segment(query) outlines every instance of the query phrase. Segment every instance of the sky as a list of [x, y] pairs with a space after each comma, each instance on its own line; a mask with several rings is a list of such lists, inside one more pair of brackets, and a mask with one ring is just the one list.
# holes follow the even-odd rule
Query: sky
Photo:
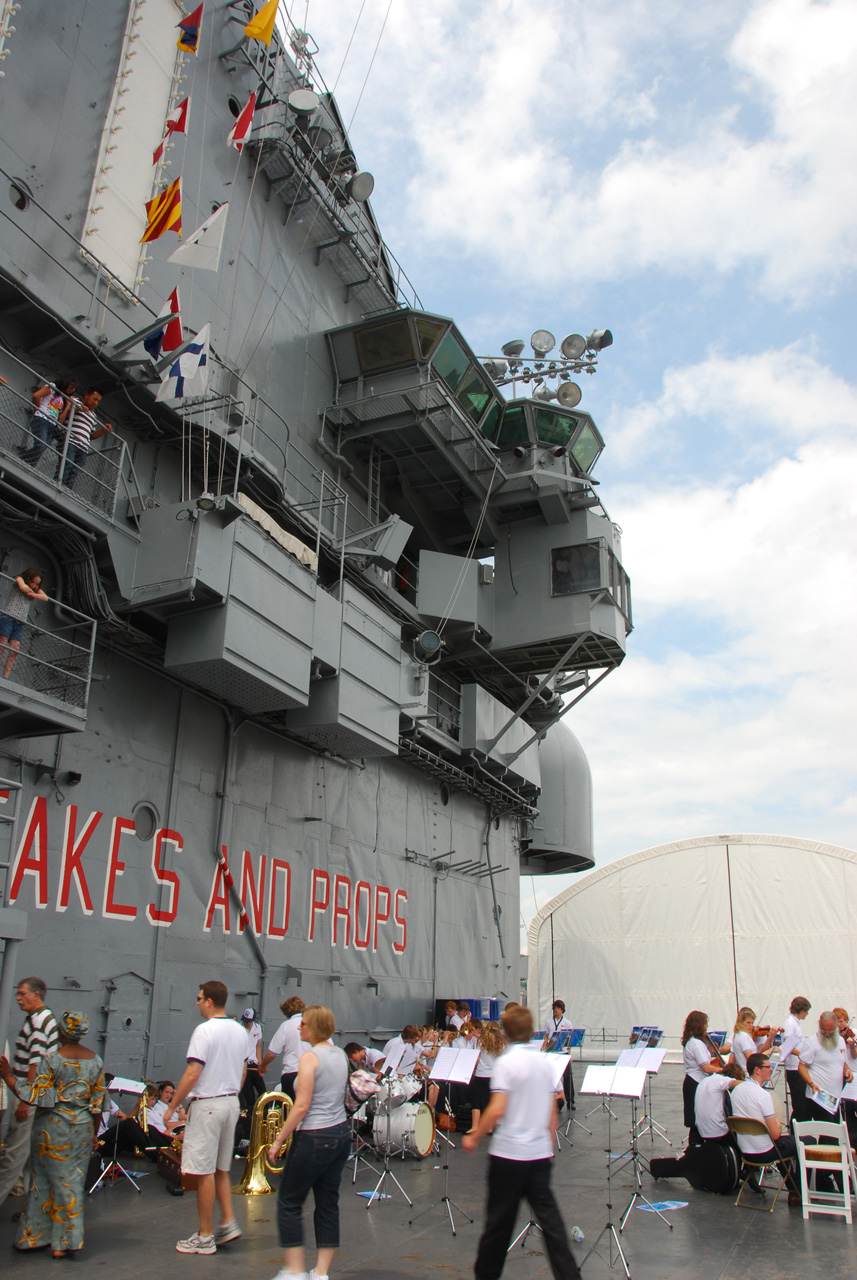
[[[709, 834], [773, 833], [857, 848], [855, 693], [857, 414], [854, 349], [857, 228], [857, 7], [853, 0], [727, 0], [704, 6], [696, 0], [492, 1], [311, 0], [292, 6], [291, 15], [320, 45], [316, 62], [342, 109], [359, 163], [376, 177], [372, 205], [386, 240], [429, 310], [452, 316], [475, 352], [496, 355], [503, 343], [545, 327], [557, 336], [608, 327], [615, 337], [582, 395], [607, 443], [597, 469], [602, 501], [623, 532], [622, 559], [631, 579], [635, 625], [626, 661], [568, 716], [592, 764], [596, 866], [668, 841]], [[522, 921], [572, 881], [567, 876], [522, 881]]]

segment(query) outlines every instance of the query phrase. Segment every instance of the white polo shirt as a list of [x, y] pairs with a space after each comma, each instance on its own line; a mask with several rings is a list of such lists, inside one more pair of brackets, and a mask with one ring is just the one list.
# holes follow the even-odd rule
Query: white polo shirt
[[[762, 1088], [754, 1079], [747, 1079], [736, 1086], [731, 1095], [732, 1111], [733, 1115], [763, 1121], [776, 1116], [771, 1093]], [[745, 1154], [759, 1154], [770, 1150], [774, 1142], [768, 1132], [760, 1136], [736, 1134], [739, 1147]]]
[[843, 1068], [846, 1063], [846, 1053], [844, 1041], [838, 1036], [836, 1047], [832, 1049], [823, 1049], [816, 1034], [805, 1041], [800, 1049], [800, 1060], [809, 1070], [812, 1079], [817, 1087], [823, 1091], [831, 1093], [838, 1097], [841, 1093], [843, 1085]]
[[715, 1074], [706, 1076], [697, 1089], [694, 1098], [695, 1120], [697, 1130], [703, 1138], [717, 1138], [725, 1136], [728, 1132], [725, 1116], [724, 1101], [727, 1093], [734, 1082], [730, 1077]]
[[203, 1063], [203, 1069], [189, 1096], [193, 1098], [206, 1098], [238, 1093], [241, 1087], [247, 1054], [248, 1036], [242, 1025], [227, 1017], [212, 1017], [195, 1028], [187, 1052], [188, 1061]]
[[491, 1079], [491, 1091], [507, 1094], [505, 1112], [495, 1129], [489, 1149], [491, 1156], [518, 1161], [530, 1161], [551, 1158], [555, 1152], [550, 1126], [557, 1093], [553, 1080], [553, 1069], [546, 1055], [529, 1052], [527, 1046], [515, 1043], [511, 1045], [497, 1060]]

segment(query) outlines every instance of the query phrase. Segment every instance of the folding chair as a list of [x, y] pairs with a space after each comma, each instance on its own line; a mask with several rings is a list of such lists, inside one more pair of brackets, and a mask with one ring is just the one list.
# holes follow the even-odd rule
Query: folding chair
[[[773, 1144], [775, 1154], [772, 1159], [763, 1160], [751, 1153], [740, 1152], [742, 1163], [740, 1172], [741, 1184], [735, 1206], [773, 1213], [779, 1196], [782, 1190], [787, 1187], [787, 1172], [789, 1160], [779, 1156], [775, 1142]], [[766, 1190], [763, 1186], [765, 1174], [771, 1170], [776, 1170], [780, 1175], [780, 1182], [776, 1189], [773, 1201], [769, 1209], [763, 1204], [751, 1204], [742, 1202], [742, 1197], [753, 1172], [759, 1171], [759, 1190], [762, 1200], [766, 1200]], [[768, 1128], [761, 1120], [733, 1115], [725, 1118], [731, 1134], [764, 1137], [770, 1140]]]
[[[857, 1174], [847, 1128], [846, 1121], [830, 1122], [811, 1120], [795, 1123], [794, 1130], [797, 1145], [800, 1174], [803, 1218], [808, 1220], [810, 1213], [844, 1216], [848, 1225], [852, 1223], [851, 1195], [857, 1195]], [[809, 1171], [821, 1172], [840, 1175], [841, 1190], [819, 1191], [810, 1186]], [[832, 1140], [822, 1144], [821, 1138]]]

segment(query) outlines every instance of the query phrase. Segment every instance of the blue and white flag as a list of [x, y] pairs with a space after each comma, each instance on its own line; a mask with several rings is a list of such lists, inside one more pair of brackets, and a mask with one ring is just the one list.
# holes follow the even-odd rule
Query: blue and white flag
[[156, 401], [205, 396], [208, 386], [210, 369], [209, 348], [210, 324], [206, 324], [169, 367], [156, 396]]

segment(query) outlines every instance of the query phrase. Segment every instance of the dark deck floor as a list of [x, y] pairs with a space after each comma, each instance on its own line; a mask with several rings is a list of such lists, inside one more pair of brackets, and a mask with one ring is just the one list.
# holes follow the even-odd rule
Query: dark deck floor
[[[782, 1195], [773, 1215], [734, 1207], [733, 1200], [696, 1191], [683, 1181], [655, 1182], [644, 1173], [643, 1194], [650, 1200], [687, 1200], [687, 1207], [670, 1212], [671, 1231], [652, 1214], [634, 1207], [621, 1238], [633, 1280], [742, 1280], [750, 1275], [756, 1280], [825, 1280], [854, 1273], [854, 1230], [840, 1218], [815, 1217], [805, 1222], [799, 1210], [789, 1209]], [[86, 1250], [70, 1266], [115, 1280], [185, 1274], [198, 1280], [238, 1275], [270, 1280], [283, 1264], [276, 1238], [274, 1197], [236, 1198], [237, 1214], [246, 1236], [211, 1257], [177, 1255], [174, 1241], [196, 1229], [194, 1194], [170, 1197], [162, 1179], [153, 1172], [143, 1180], [139, 1196], [126, 1182], [97, 1193], [86, 1204]], [[449, 1193], [476, 1222], [472, 1225], [456, 1213], [456, 1237], [441, 1206], [409, 1226], [409, 1219], [444, 1194], [440, 1159], [394, 1161], [394, 1170], [415, 1204], [411, 1210], [395, 1189], [391, 1200], [367, 1206], [355, 1193], [347, 1170], [342, 1192], [342, 1250], [331, 1269], [336, 1277], [371, 1280], [405, 1276], [437, 1276], [457, 1280], [470, 1275], [483, 1216], [485, 1151], [469, 1157], [459, 1149], [451, 1151]], [[569, 1229], [577, 1223], [586, 1235], [584, 1244], [572, 1246], [580, 1262], [606, 1222], [606, 1115], [599, 1111], [588, 1120], [593, 1136], [574, 1128], [572, 1150], [565, 1144], [555, 1163], [554, 1184]], [[4, 1277], [14, 1280], [60, 1267], [48, 1254], [22, 1255], [11, 1252], [14, 1230], [10, 1215], [25, 1202], [10, 1198], [0, 1210], [0, 1250]], [[680, 1068], [664, 1066], [653, 1091], [653, 1112], [676, 1145], [681, 1147]], [[503, 1276], [515, 1280], [551, 1275], [537, 1234], [512, 1253]], [[615, 1254], [611, 1271], [606, 1237], [584, 1267], [585, 1280], [625, 1274]], [[613, 1179], [615, 1216], [620, 1217], [634, 1190], [630, 1168]], [[612, 1150], [624, 1151], [630, 1123], [630, 1103], [613, 1107], [620, 1119], [612, 1125]], [[639, 1147], [644, 1155], [671, 1154], [664, 1141], [646, 1136]], [[575, 1118], [582, 1121], [595, 1100], [579, 1097]], [[357, 1190], [372, 1188], [374, 1181], [365, 1169], [358, 1175]], [[575, 1063], [575, 1080], [582, 1078], [582, 1064]], [[153, 1168], [135, 1160], [134, 1167]], [[236, 1182], [242, 1166], [236, 1161]]]

